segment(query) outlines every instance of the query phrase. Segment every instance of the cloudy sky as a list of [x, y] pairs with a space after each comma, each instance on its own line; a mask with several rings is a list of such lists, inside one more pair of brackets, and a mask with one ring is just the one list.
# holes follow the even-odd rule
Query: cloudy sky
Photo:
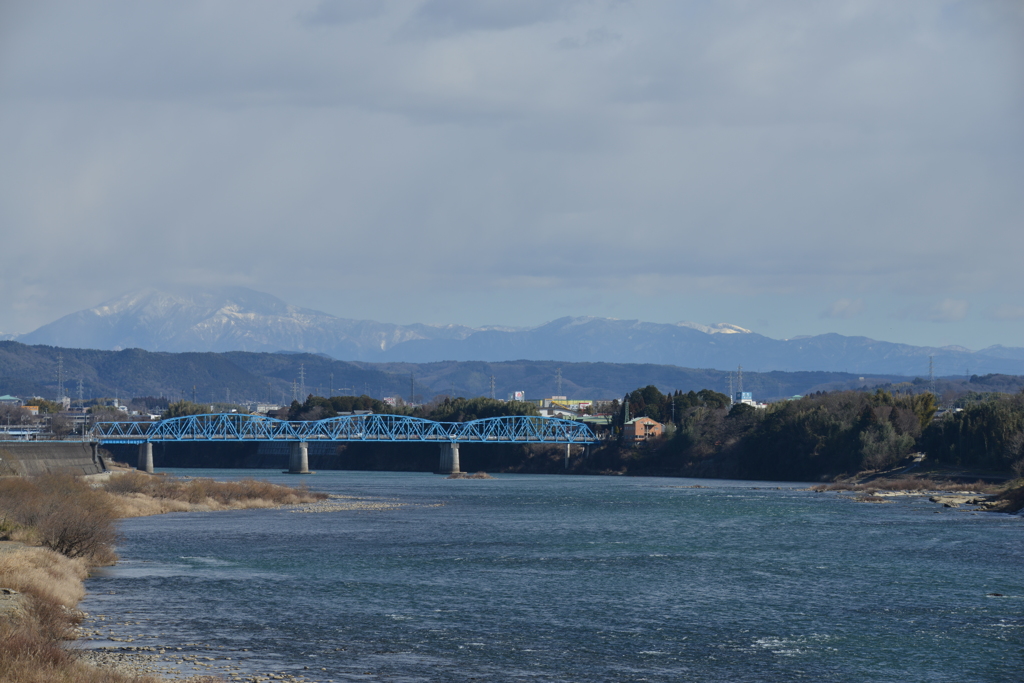
[[1024, 5], [1016, 0], [665, 1], [589, 0], [410, 0], [63, 2], [4, 0], [0, 16], [0, 332], [19, 333], [139, 287], [181, 284], [248, 286], [335, 315], [392, 322], [532, 325], [565, 315], [734, 323], [778, 338], [832, 331], [926, 345], [1024, 346]]

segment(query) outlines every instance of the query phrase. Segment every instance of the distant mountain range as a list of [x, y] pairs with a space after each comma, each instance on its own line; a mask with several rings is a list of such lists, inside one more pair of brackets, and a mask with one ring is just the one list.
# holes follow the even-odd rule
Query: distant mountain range
[[173, 352], [305, 352], [350, 361], [427, 363], [441, 361], [475, 361], [496, 362], [516, 360], [653, 364], [731, 370], [738, 366], [757, 371], [816, 371], [927, 377], [930, 356], [937, 376], [993, 373], [1024, 374], [1024, 349], [995, 346], [978, 351], [955, 347], [922, 347], [830, 334], [784, 340], [770, 338], [734, 325], [666, 324], [602, 318], [563, 318], [532, 328], [403, 325], [340, 318], [318, 311], [294, 307], [273, 296], [243, 288], [140, 291], [67, 316], [14, 339], [22, 343], [109, 350], [133, 348]]
[[[59, 393], [58, 372], [62, 373], [65, 394], [77, 399], [80, 381], [83, 398], [165, 397], [172, 400], [195, 398], [199, 403], [232, 402], [289, 403], [294, 396], [367, 394], [375, 398], [398, 395], [405, 400], [428, 401], [438, 395], [490, 396], [492, 377], [495, 397], [504, 398], [514, 391], [523, 391], [529, 399], [560, 395], [583, 399], [611, 399], [652, 383], [663, 391], [712, 389], [723, 393], [739, 380], [726, 371], [689, 369], [670, 365], [541, 361], [402, 363], [378, 363], [339, 361], [318, 354], [249, 352], [201, 353], [150, 352], [138, 349], [112, 351], [36, 346], [7, 341], [0, 342], [0, 395], [56, 397]], [[828, 372], [768, 373], [744, 372], [744, 388], [762, 400], [816, 391], [868, 387], [907, 379], [889, 376], [860, 376]], [[991, 385], [978, 390], [994, 390]]]

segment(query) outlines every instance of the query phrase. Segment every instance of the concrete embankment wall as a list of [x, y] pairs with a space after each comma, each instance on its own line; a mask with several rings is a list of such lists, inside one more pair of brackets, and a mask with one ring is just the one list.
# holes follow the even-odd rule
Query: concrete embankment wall
[[30, 476], [50, 473], [89, 474], [104, 472], [103, 453], [96, 454], [92, 444], [83, 442], [62, 442], [56, 441], [26, 442], [0, 441], [0, 475], [11, 475]]

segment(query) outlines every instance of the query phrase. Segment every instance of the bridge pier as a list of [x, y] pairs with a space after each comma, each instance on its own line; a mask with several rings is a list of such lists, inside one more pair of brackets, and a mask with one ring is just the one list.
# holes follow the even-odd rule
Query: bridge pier
[[145, 442], [139, 445], [139, 452], [137, 469], [151, 474], [154, 472], [152, 442]]
[[437, 474], [454, 474], [460, 472], [459, 453], [459, 444], [455, 442], [441, 444], [440, 464]]
[[308, 444], [305, 442], [290, 442], [290, 447], [289, 468], [288, 473], [297, 474], [309, 474], [308, 463]]

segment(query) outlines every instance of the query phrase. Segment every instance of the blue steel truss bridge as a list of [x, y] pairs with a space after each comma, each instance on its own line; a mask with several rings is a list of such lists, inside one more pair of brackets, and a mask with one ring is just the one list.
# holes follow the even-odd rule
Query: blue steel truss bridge
[[152, 422], [101, 422], [94, 425], [92, 435], [98, 443], [139, 444], [139, 468], [152, 472], [152, 443], [171, 442], [288, 442], [291, 446], [289, 473], [308, 473], [307, 444], [311, 441], [355, 442], [435, 442], [442, 446], [439, 473], [459, 472], [459, 443], [564, 444], [569, 448], [573, 444], [585, 445], [596, 441], [594, 433], [583, 423], [555, 418], [531, 416], [494, 417], [464, 422], [439, 422], [407, 416], [374, 414], [348, 415], [314, 421], [285, 421], [262, 416], [226, 413], [187, 416]]

